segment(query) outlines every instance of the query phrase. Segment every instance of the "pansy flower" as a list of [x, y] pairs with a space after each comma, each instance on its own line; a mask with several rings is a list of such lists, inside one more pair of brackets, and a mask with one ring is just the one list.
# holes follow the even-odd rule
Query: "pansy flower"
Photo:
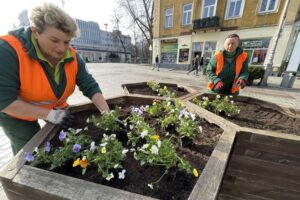
[[75, 144], [73, 147], [73, 151], [74, 153], [78, 153], [80, 151], [81, 147], [81, 145], [79, 144]]
[[28, 152], [25, 152], [25, 157], [26, 161], [30, 162], [34, 161], [34, 155], [33, 157], [32, 153]]
[[118, 178], [120, 179], [124, 179], [125, 178], [125, 174], [126, 170], [124, 168], [122, 171], [118, 173]]
[[45, 144], [44, 151], [48, 153], [49, 153], [51, 149], [51, 145], [49, 141]]
[[194, 168], [193, 171], [194, 176], [197, 177], [199, 176], [199, 174], [196, 168]]
[[66, 134], [67, 135], [65, 131], [62, 130], [59, 134], [59, 140], [62, 141], [66, 138]]

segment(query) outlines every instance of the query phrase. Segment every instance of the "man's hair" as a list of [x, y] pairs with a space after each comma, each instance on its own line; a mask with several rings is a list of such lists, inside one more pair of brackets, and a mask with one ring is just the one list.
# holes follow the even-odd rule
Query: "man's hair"
[[38, 32], [41, 33], [46, 29], [46, 26], [51, 26], [55, 28], [64, 32], [72, 37], [75, 37], [79, 35], [79, 33], [77, 25], [75, 20], [63, 10], [57, 6], [51, 3], [44, 3], [40, 5], [33, 8], [31, 14], [30, 18], [32, 26], [36, 27]]
[[233, 33], [233, 34], [228, 35], [225, 39], [225, 40], [229, 38], [238, 38], [239, 41], [240, 39], [240, 38], [238, 34]]

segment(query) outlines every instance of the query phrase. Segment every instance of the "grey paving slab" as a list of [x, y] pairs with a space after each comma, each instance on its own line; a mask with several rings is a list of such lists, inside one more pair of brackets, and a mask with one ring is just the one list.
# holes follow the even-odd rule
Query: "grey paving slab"
[[[107, 98], [124, 94], [121, 85], [125, 83], [131, 83], [145, 81], [156, 80], [160, 82], [168, 82], [188, 86], [203, 92], [206, 92], [206, 87], [208, 80], [204, 75], [196, 76], [191, 74], [187, 76], [186, 71], [179, 71], [161, 68], [159, 72], [151, 69], [153, 68], [149, 65], [122, 64], [110, 63], [92, 64], [87, 64], [89, 71], [98, 82], [103, 92], [104, 97]], [[263, 87], [255, 86], [247, 87], [241, 91], [240, 95], [252, 97], [275, 103], [287, 107], [298, 109], [300, 108], [300, 79], [296, 80], [292, 89], [279, 88], [282, 78], [280, 77], [269, 77], [268, 82], [268, 87]], [[13, 157], [12, 154], [9, 141], [0, 126], [0, 169]], [[68, 100], [69, 104], [78, 104], [87, 102], [91, 101], [82, 95], [80, 91], [76, 87], [75, 93]], [[5, 200], [7, 199], [0, 184], [0, 199]], [[46, 123], [39, 121], [42, 126]]]

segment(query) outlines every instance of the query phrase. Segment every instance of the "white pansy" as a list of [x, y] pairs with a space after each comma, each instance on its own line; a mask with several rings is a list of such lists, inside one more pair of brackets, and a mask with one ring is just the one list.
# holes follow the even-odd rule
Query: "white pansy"
[[90, 123], [90, 118], [87, 118], [86, 121], [88, 123]]
[[148, 131], [147, 130], [143, 130], [141, 133], [141, 137], [144, 138], [148, 133]]
[[229, 98], [233, 98], [233, 96], [231, 95], [229, 95]]
[[160, 148], [161, 144], [161, 142], [162, 141], [158, 140], [157, 143], [158, 148]]
[[123, 156], [124, 155], [130, 150], [126, 149], [123, 149], [122, 152]]
[[118, 173], [118, 178], [120, 179], [124, 179], [125, 178], [125, 174], [126, 170], [124, 168], [122, 171]]
[[115, 169], [119, 167], [119, 164], [115, 164], [114, 167]]
[[198, 127], [201, 133], [202, 133], [203, 130], [202, 126], [200, 126]]
[[173, 113], [176, 111], [173, 109], [172, 108], [170, 112]]
[[88, 130], [88, 126], [87, 126], [82, 130], [86, 130], [84, 131]]
[[135, 152], [136, 151], [133, 147], [132, 149], [131, 147], [130, 152]]
[[76, 134], [82, 131], [82, 129], [76, 129]]
[[82, 160], [86, 160], [86, 156], [84, 156], [83, 155]]
[[135, 127], [132, 125], [129, 126], [130, 130], [131, 130]]
[[171, 133], [168, 132], [166, 132], [166, 136], [167, 136]]
[[158, 149], [156, 145], [152, 145], [150, 150], [152, 154], [156, 154], [157, 156], [158, 152]]
[[193, 121], [196, 119], [196, 115], [191, 113], [190, 115]]
[[218, 95], [215, 97], [219, 99], [220, 97], [220, 95]]
[[35, 147], [34, 150], [34, 152], [38, 153], [38, 147]]
[[90, 145], [90, 151], [94, 151], [96, 149], [95, 142], [93, 140]]
[[232, 100], [229, 102], [232, 104], [235, 102]]
[[108, 181], [112, 179], [113, 177], [114, 179], [114, 177], [113, 173], [112, 173], [108, 174], [108, 176], [106, 177], [106, 181], [107, 179]]
[[144, 144], [141, 149], [145, 149], [149, 147], [149, 144]]
[[168, 100], [167, 106], [170, 106], [171, 104], [170, 100], [169, 102]]

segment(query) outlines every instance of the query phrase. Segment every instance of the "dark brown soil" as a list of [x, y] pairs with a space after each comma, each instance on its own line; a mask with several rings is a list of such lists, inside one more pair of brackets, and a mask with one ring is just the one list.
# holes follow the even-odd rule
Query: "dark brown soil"
[[[131, 86], [127, 86], [128, 91], [132, 94], [139, 94], [146, 95], [157, 96], [158, 94], [158, 93], [154, 91], [145, 84], [146, 85], [139, 85]], [[174, 92], [176, 97], [180, 97], [188, 94], [190, 93], [183, 88], [179, 88], [176, 86], [171, 86], [167, 85], [169, 91], [173, 93]], [[161, 88], [162, 88], [166, 85], [160, 84]]]
[[270, 130], [277, 131], [285, 133], [300, 135], [300, 118], [294, 118], [278, 111], [273, 109], [263, 107], [261, 105], [242, 102], [235, 101], [241, 112], [237, 116], [227, 117], [225, 118], [241, 126], [265, 130]]
[[[265, 130], [270, 130], [285, 133], [291, 134], [300, 135], [300, 118], [292, 117], [287, 114], [279, 112], [275, 109], [264, 107], [263, 103], [260, 104], [256, 102], [251, 102], [251, 100], [247, 102], [243, 101], [239, 101], [238, 99], [233, 98], [235, 105], [237, 105], [241, 112], [237, 115], [228, 117], [229, 116], [221, 116], [240, 126], [258, 129]], [[197, 97], [200, 99], [202, 97]], [[238, 97], [241, 98], [243, 97]]]
[[[97, 173], [96, 169], [88, 168], [87, 172], [83, 177], [79, 168], [72, 168], [72, 161], [65, 166], [55, 172], [62, 174], [97, 183], [139, 194], [155, 198], [169, 200], [176, 199], [187, 199], [191, 192], [197, 180], [197, 178], [190, 174], [180, 171], [176, 168], [170, 170], [169, 174], [164, 177], [154, 188], [153, 190], [148, 187], [147, 184], [156, 180], [163, 174], [164, 170], [158, 167], [142, 166], [133, 158], [133, 155], [128, 154], [126, 159], [122, 165], [126, 170], [125, 179], [123, 180], [116, 178], [109, 181], [104, 180], [101, 175]], [[201, 173], [207, 162], [223, 131], [220, 127], [210, 123], [201, 118], [197, 117], [197, 119], [202, 127], [203, 131], [193, 144], [188, 145], [185, 147], [177, 147], [177, 153], [186, 159]], [[86, 126], [86, 118], [93, 114], [99, 114], [93, 111], [76, 113], [76, 126], [73, 128], [82, 128]], [[89, 124], [88, 133], [96, 142], [101, 140], [103, 132], [93, 125]], [[130, 107], [128, 106], [122, 109], [120, 119], [127, 117], [130, 111]], [[116, 134], [121, 140], [128, 137], [126, 135], [127, 131], [123, 130]], [[146, 119], [153, 127], [157, 126], [157, 120], [149, 117]], [[57, 135], [50, 144], [59, 144]], [[163, 133], [160, 129], [156, 129], [159, 135]], [[172, 134], [172, 130], [170, 130], [170, 134]], [[116, 173], [114, 177], [118, 177]], [[45, 167], [39, 166], [41, 168]]]

